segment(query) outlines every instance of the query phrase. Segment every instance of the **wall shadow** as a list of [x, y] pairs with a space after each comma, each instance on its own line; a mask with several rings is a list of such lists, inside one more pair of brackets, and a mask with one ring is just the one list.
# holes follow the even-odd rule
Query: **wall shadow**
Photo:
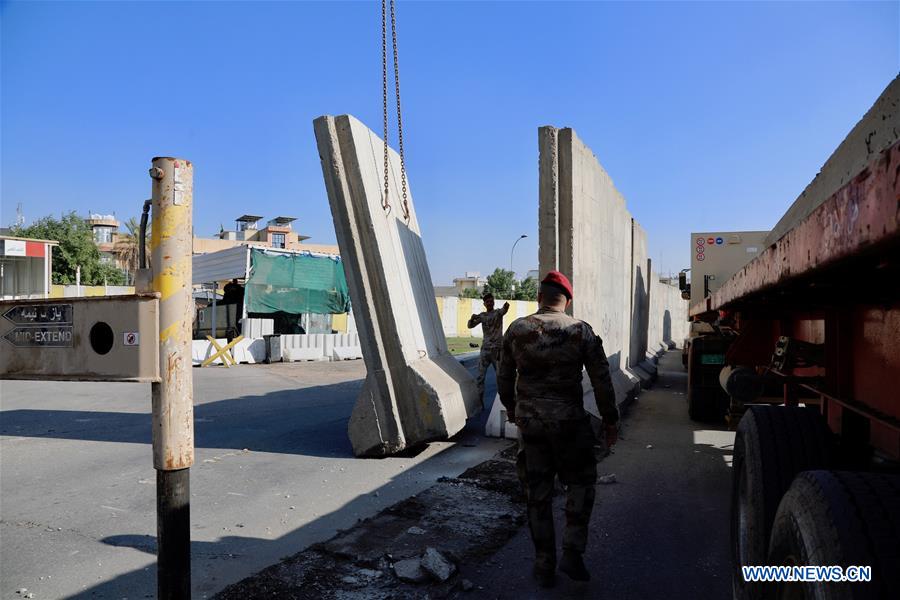
[[649, 320], [649, 297], [641, 266], [637, 265], [634, 270], [634, 284], [632, 302], [631, 328], [629, 366], [635, 366], [646, 358]]
[[669, 309], [666, 309], [663, 314], [662, 335], [663, 341], [667, 343], [672, 342], [672, 319], [671, 314]]
[[[225, 587], [303, 550], [314, 543], [327, 540], [343, 529], [347, 529], [357, 522], [357, 515], [375, 516], [380, 510], [372, 510], [371, 496], [385, 493], [397, 479], [405, 475], [403, 470], [373, 491], [356, 496], [338, 509], [322, 516], [275, 539], [227, 535], [220, 537], [215, 541], [191, 541], [193, 597], [212, 597]], [[147, 567], [122, 574], [68, 597], [77, 600], [129, 597], [155, 597], [157, 569], [155, 563]], [[496, 392], [496, 382], [491, 376], [486, 382], [486, 398], [487, 408], [480, 416], [469, 420], [464, 430], [450, 439], [461, 447], [472, 447], [483, 437], [484, 425]], [[150, 535], [123, 533], [100, 539], [102, 543], [115, 547], [132, 548], [155, 557], [157, 550], [157, 537]], [[229, 564], [258, 555], [274, 556], [245, 575], [227, 577]], [[326, 455], [335, 457], [335, 452], [342, 453], [344, 445], [351, 456], [349, 443], [346, 439], [346, 418], [341, 420], [342, 444]], [[210, 581], [210, 564], [227, 575], [220, 580]], [[436, 455], [412, 467], [418, 471], [441, 455]]]
[[[276, 391], [262, 395], [250, 395], [199, 404], [194, 407], [195, 425], [195, 447], [246, 449], [255, 451], [325, 457], [343, 456], [353, 457], [352, 448], [347, 435], [347, 422], [363, 380], [328, 385]], [[66, 410], [16, 409], [0, 412], [0, 435], [8, 436], [151, 444], [151, 412], [131, 413]]]

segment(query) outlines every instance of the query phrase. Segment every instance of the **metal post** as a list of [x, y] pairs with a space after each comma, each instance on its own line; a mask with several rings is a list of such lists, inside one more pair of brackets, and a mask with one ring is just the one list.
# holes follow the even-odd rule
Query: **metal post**
[[157, 536], [158, 554], [157, 597], [161, 600], [188, 599], [191, 594], [190, 561], [190, 520], [189, 469], [194, 459], [191, 343], [192, 339], [192, 166], [189, 161], [166, 157], [153, 159], [150, 173], [152, 180], [152, 232], [150, 245], [153, 269], [152, 290], [159, 293], [159, 342], [160, 382], [152, 384], [152, 430], [154, 467], [157, 471]]
[[217, 339], [216, 317], [217, 297], [217, 285], [214, 281], [212, 292], [212, 305], [211, 328], [211, 334], [214, 339]]

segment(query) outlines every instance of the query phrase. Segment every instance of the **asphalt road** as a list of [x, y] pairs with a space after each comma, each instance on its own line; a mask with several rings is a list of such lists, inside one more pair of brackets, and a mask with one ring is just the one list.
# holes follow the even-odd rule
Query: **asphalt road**
[[[482, 437], [484, 416], [472, 420], [464, 432], [451, 442], [433, 443], [416, 456], [355, 460], [346, 436], [346, 424], [365, 372], [362, 360], [340, 363], [300, 363], [195, 369], [196, 465], [191, 469], [192, 577], [194, 598], [203, 598], [263, 568], [428, 487], [440, 476], [454, 476], [494, 455], [506, 442]], [[0, 391], [0, 598], [22, 598], [15, 592], [24, 587], [37, 598], [155, 598], [155, 475], [151, 458], [149, 385], [2, 381]]]
[[[194, 598], [208, 597], [220, 589], [431, 486], [439, 476], [454, 476], [494, 455], [506, 442], [482, 437], [484, 416], [474, 419], [455, 441], [432, 444], [418, 455], [377, 460], [354, 460], [346, 435], [346, 422], [365, 373], [362, 361], [340, 363], [303, 363], [195, 369], [197, 461], [191, 473]], [[152, 468], [149, 425], [149, 385], [0, 381], [0, 598], [21, 598], [15, 591], [26, 587], [37, 598], [139, 598], [155, 596], [155, 472]], [[532, 549], [525, 527], [486, 564], [460, 565], [462, 575], [481, 587], [468, 594], [480, 598], [729, 598], [728, 509], [732, 434], [719, 427], [696, 424], [687, 419], [684, 393], [685, 377], [676, 351], [662, 359], [660, 381], [635, 403], [625, 421], [623, 435], [613, 455], [599, 464], [600, 474], [615, 473], [618, 483], [599, 486], [587, 559], [595, 580], [579, 585], [561, 576], [556, 590], [539, 591], [530, 576]], [[561, 528], [562, 498], [558, 498], [556, 514]]]
[[[486, 565], [465, 566], [462, 574], [479, 586], [479, 598], [534, 598], [651, 599], [683, 600], [731, 598], [731, 565], [729, 545], [729, 505], [734, 434], [719, 426], [694, 423], [688, 419], [685, 394], [686, 374], [680, 363], [680, 352], [669, 352], [660, 362], [660, 378], [654, 387], [643, 392], [624, 420], [622, 437], [613, 454], [598, 464], [598, 474], [616, 474], [617, 483], [598, 486], [585, 562], [593, 574], [591, 583], [577, 583], [560, 574], [556, 588], [545, 591], [537, 587], [530, 575], [534, 550], [525, 527]], [[560, 541], [563, 522], [563, 496], [555, 498], [556, 538]]]

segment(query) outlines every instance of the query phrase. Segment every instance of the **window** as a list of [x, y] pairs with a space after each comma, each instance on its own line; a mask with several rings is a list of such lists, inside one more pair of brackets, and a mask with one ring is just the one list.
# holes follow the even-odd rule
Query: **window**
[[271, 244], [273, 248], [285, 248], [286, 237], [284, 233], [272, 233]]
[[113, 239], [113, 227], [97, 226], [99, 227], [94, 227], [93, 232], [95, 243], [100, 244], [108, 243], [112, 243]]

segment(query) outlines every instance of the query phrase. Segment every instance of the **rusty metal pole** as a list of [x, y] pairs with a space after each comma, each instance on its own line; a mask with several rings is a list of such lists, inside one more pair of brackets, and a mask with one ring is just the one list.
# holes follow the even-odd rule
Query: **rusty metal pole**
[[161, 600], [189, 599], [191, 595], [190, 556], [190, 510], [189, 469], [194, 459], [192, 364], [191, 350], [193, 313], [192, 290], [192, 164], [187, 160], [165, 157], [153, 158], [150, 174], [152, 181], [152, 230], [150, 246], [152, 261], [152, 290], [159, 293], [159, 362], [160, 382], [152, 384], [152, 431], [154, 467], [157, 471], [157, 540], [158, 552], [157, 597]]

